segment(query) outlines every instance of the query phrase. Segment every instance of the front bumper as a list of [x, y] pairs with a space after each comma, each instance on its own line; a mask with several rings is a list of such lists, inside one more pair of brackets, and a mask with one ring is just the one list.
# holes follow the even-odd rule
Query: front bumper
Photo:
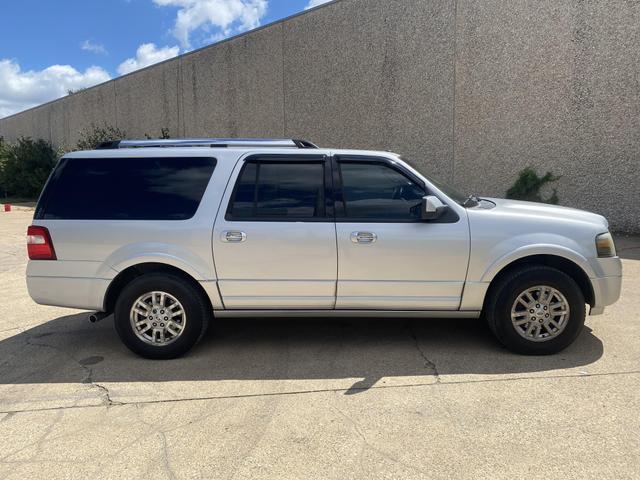
[[595, 302], [590, 311], [590, 315], [598, 315], [603, 313], [604, 307], [613, 304], [619, 299], [621, 291], [622, 276], [607, 276], [609, 277], [593, 278], [591, 280], [594, 292]]
[[622, 263], [619, 257], [612, 257], [614, 258], [597, 259], [598, 272], [604, 274], [601, 276], [590, 278], [594, 294], [594, 303], [591, 307], [590, 311], [590, 315], [598, 315], [603, 313], [605, 307], [614, 303], [620, 298], [622, 279]]

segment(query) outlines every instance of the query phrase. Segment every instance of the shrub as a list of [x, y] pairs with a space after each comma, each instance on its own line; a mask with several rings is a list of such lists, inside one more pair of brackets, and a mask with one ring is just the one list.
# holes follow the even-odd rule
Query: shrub
[[146, 140], [147, 139], [169, 139], [171, 138], [170, 131], [169, 129], [165, 127], [166, 128], [161, 128], [160, 136], [159, 137], [155, 137], [147, 133], [145, 133]]
[[557, 181], [560, 177], [554, 176], [551, 172], [547, 172], [544, 176], [540, 177], [532, 168], [528, 167], [521, 171], [518, 178], [512, 187], [506, 192], [506, 198], [511, 199], [539, 202], [553, 204], [557, 204], [559, 200], [556, 188], [549, 198], [543, 199], [539, 191], [545, 184]]
[[6, 161], [6, 157], [7, 153], [4, 138], [0, 136], [0, 192], [5, 198], [8, 194], [4, 184], [4, 173]]
[[57, 162], [58, 156], [52, 145], [44, 140], [34, 140], [30, 138], [20, 138], [14, 145], [6, 145], [3, 141], [0, 147], [0, 184], [6, 195], [27, 198], [34, 198], [38, 196], [51, 171]]
[[122, 130], [116, 127], [106, 124], [102, 126], [92, 124], [91, 126], [81, 132], [80, 139], [77, 144], [75, 150], [92, 150], [98, 147], [103, 142], [120, 140], [126, 138], [126, 133]]
[[72, 89], [68, 89], [67, 91], [67, 95], [73, 95], [80, 92], [84, 90], [86, 90], [86, 86], [85, 88]]

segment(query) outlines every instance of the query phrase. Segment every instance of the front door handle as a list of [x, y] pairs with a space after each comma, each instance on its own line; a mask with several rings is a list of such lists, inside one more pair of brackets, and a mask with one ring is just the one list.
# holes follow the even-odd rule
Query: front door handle
[[224, 231], [221, 235], [221, 239], [223, 242], [234, 243], [238, 243], [246, 241], [246, 233], [241, 231]]
[[353, 243], [362, 244], [371, 244], [377, 241], [377, 236], [375, 233], [371, 232], [360, 231], [356, 231], [351, 233], [350, 238]]

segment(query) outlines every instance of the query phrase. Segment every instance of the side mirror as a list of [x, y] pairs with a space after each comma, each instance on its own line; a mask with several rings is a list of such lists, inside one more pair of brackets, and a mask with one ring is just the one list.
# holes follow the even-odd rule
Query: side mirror
[[448, 206], [440, 201], [440, 199], [435, 196], [430, 196], [423, 197], [422, 202], [422, 219], [427, 221], [434, 220], [439, 218], [448, 210]]

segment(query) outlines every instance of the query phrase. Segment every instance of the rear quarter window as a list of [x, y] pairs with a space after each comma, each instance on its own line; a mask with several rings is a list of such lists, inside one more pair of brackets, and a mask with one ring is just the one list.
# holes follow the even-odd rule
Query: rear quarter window
[[63, 158], [50, 178], [38, 204], [35, 217], [41, 219], [132, 220], [183, 220], [191, 218], [197, 210], [215, 167], [216, 159], [209, 157], [172, 157], [168, 158]]

